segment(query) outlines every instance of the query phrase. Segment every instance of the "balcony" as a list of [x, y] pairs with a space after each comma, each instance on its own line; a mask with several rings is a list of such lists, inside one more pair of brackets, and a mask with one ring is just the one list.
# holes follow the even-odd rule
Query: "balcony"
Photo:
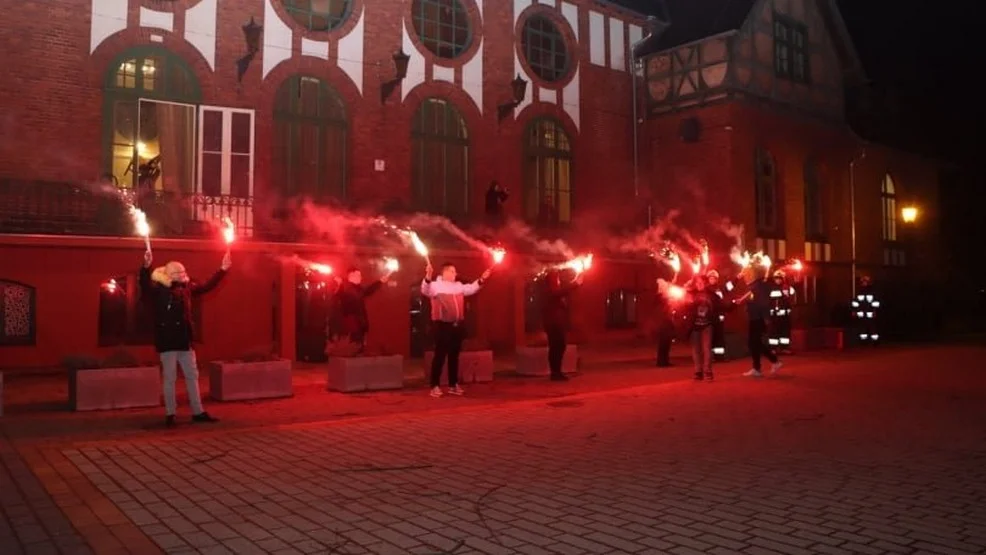
[[228, 196], [180, 195], [163, 191], [148, 191], [137, 196], [133, 190], [94, 185], [90, 187], [73, 184], [9, 179], [0, 179], [0, 233], [19, 234], [130, 236], [134, 234], [133, 223], [128, 212], [128, 204], [132, 203], [145, 211], [155, 237], [180, 237], [189, 238], [213, 236], [217, 225], [224, 216], [231, 218], [240, 236], [253, 236], [254, 230], [253, 199]]

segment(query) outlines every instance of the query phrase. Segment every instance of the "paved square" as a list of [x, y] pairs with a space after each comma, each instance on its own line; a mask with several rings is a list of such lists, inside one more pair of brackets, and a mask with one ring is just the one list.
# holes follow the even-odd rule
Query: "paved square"
[[[135, 438], [60, 448], [60, 453], [135, 527], [166, 553], [468, 554], [745, 553], [928, 553], [986, 553], [986, 380], [980, 368], [928, 371], [986, 353], [983, 349], [953, 348], [795, 361], [786, 377], [753, 381], [740, 378], [738, 365], [714, 384], [681, 382], [447, 412], [395, 415], [360, 421]], [[39, 524], [9, 510], [5, 496], [4, 511], [25, 553], [45, 553], [28, 540]], [[63, 530], [64, 551], [80, 547], [75, 532]], [[34, 519], [47, 527], [49, 515]]]

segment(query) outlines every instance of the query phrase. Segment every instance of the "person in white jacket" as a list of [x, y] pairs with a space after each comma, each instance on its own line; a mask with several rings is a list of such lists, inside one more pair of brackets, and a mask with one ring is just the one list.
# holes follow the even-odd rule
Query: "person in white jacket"
[[440, 276], [433, 280], [433, 269], [431, 265], [427, 265], [425, 277], [421, 285], [421, 294], [431, 299], [431, 318], [434, 332], [435, 348], [431, 371], [431, 397], [440, 397], [444, 394], [440, 386], [441, 374], [447, 358], [448, 368], [448, 394], [463, 396], [464, 391], [458, 383], [459, 357], [465, 333], [465, 308], [464, 297], [474, 295], [479, 291], [491, 274], [491, 269], [487, 269], [478, 280], [470, 283], [457, 282], [457, 269], [452, 263], [445, 263], [442, 267]]

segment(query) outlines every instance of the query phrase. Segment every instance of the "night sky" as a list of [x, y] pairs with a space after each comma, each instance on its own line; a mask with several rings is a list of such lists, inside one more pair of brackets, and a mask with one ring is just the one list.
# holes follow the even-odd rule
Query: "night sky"
[[[972, 210], [986, 202], [986, 175], [982, 168], [981, 128], [986, 122], [982, 87], [975, 84], [986, 64], [978, 15], [981, 3], [969, 0], [941, 0], [934, 2], [911, 0], [836, 0], [873, 89], [881, 92], [876, 104], [887, 111], [875, 116], [853, 116], [850, 123], [867, 138], [948, 161], [953, 168], [941, 186], [943, 248], [954, 253], [951, 269], [979, 275], [979, 287], [986, 287], [986, 256], [968, 254], [984, 250], [978, 243], [986, 237], [986, 222], [981, 209]], [[658, 15], [658, 0], [618, 0], [621, 4], [641, 12]]]

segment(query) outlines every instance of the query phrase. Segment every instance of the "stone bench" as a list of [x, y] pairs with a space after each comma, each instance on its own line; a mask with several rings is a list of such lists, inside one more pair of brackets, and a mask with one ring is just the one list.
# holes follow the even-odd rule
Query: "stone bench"
[[[548, 364], [548, 346], [541, 347], [518, 347], [517, 351], [516, 368], [518, 375], [525, 376], [550, 376], [550, 370]], [[568, 344], [562, 362], [562, 373], [569, 374], [577, 372], [578, 360], [578, 345]]]
[[330, 356], [327, 366], [327, 387], [328, 391], [351, 392], [402, 389], [404, 384], [403, 367], [403, 357], [399, 355], [389, 356], [358, 356], [352, 357]]
[[280, 359], [265, 361], [217, 361], [209, 364], [210, 398], [220, 401], [230, 401], [289, 397], [293, 395], [292, 364], [291, 360]]
[[[460, 353], [459, 362], [459, 384], [492, 382], [494, 377], [493, 351], [487, 350], [481, 351], [464, 351]], [[430, 380], [432, 362], [434, 357], [434, 351], [426, 351], [424, 359], [424, 370], [426, 380]], [[441, 385], [447, 385], [447, 360], [442, 371]]]
[[127, 368], [109, 368], [74, 370], [69, 372], [69, 400], [72, 410], [77, 411], [106, 410], [145, 407], [156, 407], [161, 405], [162, 393], [162, 381], [160, 368], [156, 366]]

